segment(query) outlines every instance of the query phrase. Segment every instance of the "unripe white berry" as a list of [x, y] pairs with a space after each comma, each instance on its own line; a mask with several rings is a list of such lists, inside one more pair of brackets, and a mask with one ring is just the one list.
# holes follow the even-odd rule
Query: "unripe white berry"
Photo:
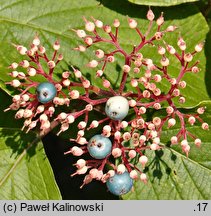
[[120, 157], [122, 153], [121, 149], [119, 148], [115, 148], [112, 150], [112, 154], [114, 158]]
[[67, 114], [63, 112], [59, 114], [57, 118], [57, 119], [61, 120], [65, 120], [67, 118]]
[[83, 150], [80, 148], [76, 146], [73, 146], [70, 151], [74, 156], [81, 156], [83, 154]]
[[135, 79], [131, 79], [131, 86], [133, 87], [137, 87], [138, 85], [138, 81]]
[[201, 145], [201, 140], [197, 138], [197, 139], [194, 140], [195, 145], [198, 147], [202, 146]]
[[101, 58], [105, 57], [104, 56], [104, 51], [100, 49], [96, 50], [95, 53], [96, 57]]
[[153, 21], [155, 17], [155, 16], [152, 10], [150, 8], [147, 13], [147, 18], [149, 21]]
[[79, 38], [82, 38], [86, 37], [86, 34], [84, 30], [79, 30], [81, 29], [77, 30], [76, 29], [76, 33]]
[[139, 114], [143, 114], [146, 113], [146, 108], [144, 107], [140, 107], [139, 110]]
[[28, 68], [30, 64], [29, 63], [27, 60], [23, 60], [20, 64], [20, 66], [22, 66], [24, 68]]
[[101, 28], [103, 27], [103, 22], [99, 20], [95, 20], [95, 23], [96, 27]]
[[21, 84], [19, 80], [15, 79], [11, 81], [11, 85], [14, 87], [19, 87]]
[[159, 145], [160, 143], [160, 138], [159, 137], [155, 137], [153, 140], [153, 144], [155, 144]]
[[155, 82], [160, 82], [162, 79], [162, 77], [158, 74], [157, 73], [154, 77]]
[[139, 156], [139, 163], [141, 163], [144, 168], [147, 162], [148, 162], [148, 158], [144, 155], [143, 154], [140, 158]]
[[71, 82], [70, 81], [69, 79], [64, 79], [62, 82], [63, 85], [67, 87], [68, 86], [69, 86]]
[[185, 103], [186, 99], [184, 97], [180, 97], [178, 101], [180, 101], [178, 102], [182, 104]]
[[177, 44], [182, 51], [184, 51], [186, 48], [186, 44], [184, 40], [180, 37], [178, 40]]
[[16, 103], [20, 101], [21, 97], [20, 95], [14, 95], [12, 99], [13, 102]]
[[178, 85], [179, 85], [180, 88], [185, 88], [186, 86], [186, 82], [184, 81], [180, 81]]
[[184, 60], [187, 62], [191, 62], [193, 58], [192, 54], [190, 53], [186, 53], [184, 56]]
[[125, 132], [123, 135], [123, 139], [126, 141], [130, 140], [131, 136], [131, 135], [129, 132]]
[[158, 46], [158, 54], [163, 55], [165, 54], [166, 50], [164, 47], [160, 46]]
[[154, 117], [153, 119], [153, 123], [155, 126], [159, 126], [161, 123], [161, 118], [157, 117]]
[[48, 116], [45, 114], [41, 114], [39, 118], [41, 122], [43, 122], [48, 121]]
[[10, 65], [10, 68], [15, 69], [18, 67], [18, 63], [14, 62]]
[[83, 87], [85, 88], [89, 88], [90, 86], [90, 81], [88, 80], [84, 80], [82, 83]]
[[111, 84], [110, 83], [108, 80], [104, 79], [103, 81], [103, 85], [105, 88], [109, 88]]
[[129, 27], [133, 29], [137, 27], [137, 21], [131, 18], [128, 18], [128, 21]]
[[168, 121], [168, 126], [169, 128], [174, 126], [176, 124], [176, 120], [174, 118], [170, 118]]
[[50, 69], [53, 69], [56, 65], [54, 61], [50, 60], [47, 64]]
[[197, 109], [197, 113], [201, 115], [202, 114], [205, 112], [205, 107], [201, 107]]
[[28, 109], [25, 109], [23, 116], [24, 118], [28, 118], [32, 116], [33, 113], [32, 110]]
[[180, 95], [180, 90], [178, 89], [174, 89], [173, 93], [171, 94], [176, 97]]
[[173, 25], [169, 26], [168, 26], [166, 30], [168, 32], [172, 32], [176, 29], [178, 28], [175, 26], [171, 26]]
[[203, 123], [202, 124], [202, 129], [205, 130], [209, 130], [209, 125], [205, 122]]
[[85, 137], [80, 137], [77, 141], [78, 144], [83, 145], [84, 145], [88, 143]]
[[117, 140], [119, 140], [121, 137], [121, 132], [120, 131], [116, 131], [114, 134], [114, 138]]
[[178, 138], [176, 136], [172, 136], [171, 139], [171, 144], [173, 144], [173, 145], [178, 143]]
[[197, 73], [201, 70], [196, 66], [193, 66], [191, 70], [193, 73]]
[[101, 70], [97, 70], [96, 75], [97, 77], [101, 77], [103, 75], [103, 71]]
[[144, 144], [144, 143], [146, 140], [147, 139], [145, 135], [141, 135], [139, 139], [140, 143], [143, 144]]
[[17, 49], [21, 55], [25, 55], [27, 51], [27, 48], [22, 46], [17, 46]]
[[174, 55], [176, 52], [175, 48], [173, 46], [169, 45], [167, 45], [167, 49], [170, 54]]
[[161, 16], [158, 18], [156, 22], [158, 26], [161, 26], [164, 22], [163, 12], [162, 14], [161, 12]]
[[84, 159], [81, 159], [77, 160], [77, 161], [75, 165], [78, 169], [80, 169], [86, 165], [86, 161]]
[[117, 28], [120, 26], [120, 21], [117, 19], [115, 19], [113, 23], [113, 25], [116, 29]]
[[[52, 116], [55, 111], [55, 108], [52, 106], [48, 108], [49, 115]], [[38, 107], [39, 107], [39, 106], [38, 105]], [[44, 106], [43, 105], [43, 107], [44, 107]], [[41, 112], [42, 112], [42, 111], [41, 110]]]
[[78, 128], [80, 129], [84, 129], [86, 127], [87, 123], [85, 121], [81, 121], [80, 123], [79, 121]]
[[99, 125], [98, 121], [94, 120], [93, 120], [90, 125], [90, 128], [97, 128]]
[[184, 147], [188, 146], [188, 141], [185, 139], [181, 141], [181, 146]]
[[110, 132], [111, 132], [111, 127], [109, 125], [105, 125], [103, 128], [103, 132], [107, 133]]
[[204, 44], [205, 43], [200, 43], [196, 45], [195, 48], [196, 53], [197, 52], [201, 52], [203, 48]]
[[16, 71], [13, 71], [9, 74], [14, 78], [18, 76], [18, 72]]
[[146, 98], [150, 98], [151, 94], [148, 90], [144, 90], [143, 93], [143, 97]]
[[84, 40], [85, 43], [90, 46], [91, 45], [93, 44], [93, 41], [91, 37], [85, 37]]
[[129, 65], [124, 65], [123, 68], [123, 72], [124, 72], [128, 73], [130, 70], [131, 69]]
[[145, 183], [147, 182], [147, 177], [145, 173], [141, 173], [140, 177], [141, 178], [139, 179]]
[[97, 67], [98, 65], [98, 61], [94, 60], [91, 60], [87, 65], [88, 67], [93, 68]]
[[69, 78], [70, 74], [70, 72], [68, 71], [66, 71], [62, 73], [62, 77], [65, 79]]
[[109, 55], [107, 58], [107, 61], [111, 63], [112, 63], [116, 60], [115, 59], [113, 55]]
[[169, 105], [166, 109], [167, 114], [169, 115], [173, 113], [174, 112], [174, 108], [170, 106]]
[[32, 129], [36, 127], [37, 123], [37, 121], [32, 121], [29, 125], [29, 129]]
[[160, 62], [162, 66], [168, 66], [169, 64], [169, 59], [167, 57], [163, 56]]
[[119, 164], [117, 167], [117, 173], [119, 174], [123, 174], [126, 170], [126, 168], [124, 164]]
[[81, 78], [82, 76], [82, 75], [81, 71], [77, 70], [74, 70], [74, 75], [75, 73], [76, 78]]
[[132, 170], [130, 173], [130, 178], [134, 179], [138, 179], [138, 174], [136, 170]]
[[15, 118], [18, 119], [23, 118], [24, 113], [24, 109], [20, 109], [20, 111], [19, 109], [15, 115]]
[[136, 101], [132, 99], [130, 101], [129, 99], [129, 103], [128, 101], [130, 107], [135, 107], [136, 105]]
[[121, 128], [126, 128], [128, 126], [128, 122], [126, 121], [122, 121], [120, 124]]
[[154, 143], [150, 145], [150, 149], [156, 151], [154, 150], [158, 150], [160, 148], [158, 144], [154, 144]]
[[72, 90], [69, 94], [72, 99], [78, 99], [80, 95], [79, 91], [75, 90]]
[[87, 172], [88, 168], [89, 167], [85, 166], [80, 169], [78, 169], [74, 174], [70, 175], [73, 176], [77, 174], [80, 175], [85, 174]]
[[85, 24], [85, 29], [90, 32], [93, 32], [95, 28], [95, 24], [93, 22], [87, 21]]
[[21, 97], [23, 101], [27, 102], [28, 101], [30, 100], [30, 96], [27, 94], [23, 94], [25, 95], [21, 95], [23, 96]]
[[194, 124], [196, 120], [194, 116], [190, 116], [188, 119], [188, 121], [191, 125], [195, 125]]
[[161, 109], [161, 104], [159, 103], [155, 103], [153, 106], [153, 108], [157, 110]]
[[136, 157], [136, 151], [134, 150], [130, 150], [128, 153], [129, 158], [132, 159]]
[[111, 31], [111, 26], [109, 25], [104, 25], [103, 28], [104, 31], [109, 34]]
[[89, 173], [94, 180], [97, 176], [99, 171], [97, 170], [99, 169], [94, 168], [90, 170]]
[[40, 129], [42, 130], [46, 130], [50, 128], [50, 122], [48, 121], [44, 121], [46, 122], [42, 122], [41, 125]]

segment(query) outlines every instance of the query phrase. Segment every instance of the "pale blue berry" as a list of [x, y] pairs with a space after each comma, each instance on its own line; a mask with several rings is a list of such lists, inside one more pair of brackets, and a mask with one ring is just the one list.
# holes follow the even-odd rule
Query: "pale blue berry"
[[107, 102], [106, 101], [105, 111], [108, 117], [109, 117], [114, 120], [120, 120], [124, 119], [127, 115], [129, 110], [129, 104], [127, 99], [122, 96], [115, 96], [110, 98], [109, 98]]
[[88, 146], [87, 144], [88, 151], [91, 156], [96, 159], [102, 159], [106, 157], [107, 155], [111, 153], [112, 145], [112, 144], [109, 138], [105, 137], [101, 135], [94, 135], [89, 141]]
[[113, 194], [119, 196], [128, 193], [131, 189], [133, 185], [133, 180], [130, 176], [128, 172], [125, 172], [121, 174], [116, 174], [108, 179], [106, 183], [108, 190]]
[[56, 95], [57, 91], [54, 85], [55, 84], [53, 84], [49, 82], [44, 82], [42, 83], [41, 83], [37, 86], [36, 90], [37, 96], [38, 101], [42, 103], [43, 104], [47, 103], [53, 100], [53, 99]]

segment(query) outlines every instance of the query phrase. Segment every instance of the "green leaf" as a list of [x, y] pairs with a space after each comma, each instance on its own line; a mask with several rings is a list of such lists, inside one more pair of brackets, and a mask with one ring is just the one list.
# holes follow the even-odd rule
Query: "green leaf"
[[[193, 141], [189, 140], [191, 147], [189, 157], [186, 157], [182, 151], [180, 146], [167, 147], [157, 152], [149, 151], [145, 152], [149, 159], [148, 165], [145, 169], [145, 172], [148, 177], [148, 183], [146, 184], [138, 182], [135, 183], [135, 190], [124, 196], [123, 199], [149, 199], [170, 200], [181, 199], [185, 200], [194, 199], [203, 199], [207, 200], [211, 199], [211, 136], [210, 131], [203, 131], [200, 125], [191, 126], [187, 126], [188, 130], [193, 133], [202, 140], [202, 144], [200, 148], [198, 148], [194, 145]], [[202, 106], [206, 106], [206, 111], [203, 115], [203, 120], [209, 124], [211, 124], [211, 101], [199, 104]], [[172, 129], [164, 130], [162, 134], [163, 139], [163, 143], [165, 143], [174, 135], [178, 132], [179, 127], [173, 128]], [[187, 113], [193, 113], [194, 109], [190, 109]]]
[[169, 6], [176, 5], [189, 2], [196, 2], [200, 0], [144, 0], [146, 1], [138, 0], [127, 0], [130, 2], [140, 5], [144, 5], [159, 6]]
[[[83, 73], [90, 78], [93, 85], [103, 86], [101, 79], [96, 79], [95, 74], [96, 70], [90, 69], [84, 66], [94, 57], [93, 48], [84, 53], [80, 53], [71, 49], [82, 43], [71, 29], [80, 29], [84, 26], [82, 17], [84, 16], [88, 18], [92, 16], [103, 21], [105, 24], [112, 24], [114, 19], [118, 18], [121, 23], [120, 36], [120, 45], [128, 51], [132, 50], [134, 44], [138, 44], [139, 39], [136, 33], [128, 27], [126, 15], [136, 18], [143, 33], [147, 30], [148, 22], [145, 18], [148, 8], [131, 4], [126, 1], [112, 1], [104, 0], [99, 6], [99, 1], [94, 0], [86, 1], [79, 0], [67, 1], [63, 0], [52, 3], [48, 0], [44, 1], [38, 0], [35, 2], [31, 0], [15, 1], [9, 2], [5, 0], [1, 1], [0, 18], [1, 23], [0, 28], [1, 33], [0, 38], [0, 45], [1, 49], [0, 54], [0, 80], [2, 81], [1, 88], [11, 93], [12, 89], [3, 85], [4, 82], [10, 80], [7, 67], [14, 61], [19, 61], [24, 58], [19, 56], [11, 43], [22, 44], [26, 46], [31, 42], [37, 32], [47, 50], [47, 53], [52, 53], [51, 45], [58, 38], [61, 44], [61, 51], [64, 56], [64, 60], [55, 71], [55, 79], [59, 79], [61, 72], [69, 69], [70, 65], [74, 65], [80, 68]], [[205, 19], [199, 11], [194, 5], [184, 5], [168, 8], [153, 8], [157, 18], [163, 10], [166, 22], [164, 23], [163, 29], [170, 25], [175, 25], [179, 27], [179, 31], [175, 33], [169, 33], [164, 36], [164, 40], [175, 46], [180, 33], [187, 42], [188, 50], [192, 51], [196, 43], [204, 40], [208, 29]], [[187, 101], [186, 106], [192, 106], [198, 104], [201, 100], [205, 100], [209, 99], [204, 81], [206, 60], [203, 51], [194, 60], [200, 59], [201, 72], [197, 75], [193, 74], [187, 74], [184, 79], [188, 84], [187, 88], [181, 92], [187, 96]], [[124, 63], [123, 57], [116, 56], [116, 64], [110, 64], [107, 69], [105, 74], [114, 86], [118, 87], [121, 78], [120, 73], [121, 68]], [[159, 64], [160, 58], [157, 54], [157, 47], [147, 46], [143, 49], [143, 53], [146, 58], [153, 58], [154, 62]], [[169, 73], [173, 76], [177, 76], [180, 70], [178, 62], [174, 59], [170, 58], [171, 65]], [[166, 92], [170, 86], [163, 84], [162, 90]], [[129, 82], [127, 82], [127, 90], [131, 89]], [[96, 44], [95, 49], [101, 47], [101, 44]], [[155, 32], [156, 26], [154, 24], [153, 31]], [[34, 78], [40, 80], [44, 78]], [[42, 4], [42, 10], [39, 9]], [[200, 91], [197, 90], [200, 85]], [[110, 47], [109, 50], [114, 49]]]
[[53, 173], [47, 157], [46, 157], [42, 143], [37, 137], [36, 139], [36, 134], [31, 132], [27, 134], [21, 131], [19, 125], [21, 124], [17, 121], [12, 121], [13, 117], [12, 116], [13, 113], [2, 113], [3, 108], [5, 108], [8, 104], [8, 100], [11, 98], [0, 90], [0, 95], [1, 101], [5, 101], [0, 106], [1, 110], [0, 121], [0, 199], [21, 199], [19, 200], [28, 199], [45, 199], [61, 199], [60, 193], [55, 182]]

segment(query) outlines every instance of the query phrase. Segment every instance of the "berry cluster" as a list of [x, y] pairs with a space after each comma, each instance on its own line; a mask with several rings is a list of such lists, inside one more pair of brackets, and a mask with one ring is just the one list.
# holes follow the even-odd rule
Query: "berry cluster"
[[[155, 151], [165, 147], [160, 141], [163, 127], [172, 128], [178, 120], [180, 131], [171, 138], [171, 144], [180, 144], [187, 157], [190, 150], [188, 139], [193, 139], [198, 148], [201, 144], [201, 140], [187, 130], [186, 124], [194, 125], [196, 121], [200, 122], [203, 130], [208, 130], [210, 126], [199, 117], [205, 112], [205, 107], [199, 107], [196, 114], [183, 114], [176, 106], [174, 100], [178, 98], [179, 103], [185, 103], [185, 98], [179, 91], [187, 86], [183, 78], [186, 73], [196, 73], [200, 71], [197, 65], [200, 61], [193, 61], [193, 57], [203, 49], [203, 43], [197, 44], [192, 52], [186, 52], [186, 42], [180, 36], [177, 43], [178, 49], [167, 43], [162, 39], [165, 34], [176, 31], [176, 26], [169, 26], [165, 29], [161, 30], [164, 20], [163, 13], [156, 21], [153, 13], [150, 8], [146, 16], [150, 23], [145, 34], [141, 31], [136, 20], [128, 18], [128, 26], [135, 31], [140, 39], [139, 44], [133, 46], [129, 53], [119, 44], [119, 33], [120, 21], [116, 18], [112, 26], [103, 24], [100, 20], [94, 18], [90, 21], [85, 18], [85, 29], [73, 30], [84, 43], [73, 49], [84, 52], [95, 44], [109, 44], [113, 51], [106, 52], [102, 49], [95, 49], [95, 58], [86, 65], [96, 71], [96, 79], [101, 79], [102, 87], [95, 86], [77, 69], [72, 66], [72, 72], [66, 71], [62, 73], [62, 78], [59, 82], [53, 79], [54, 69], [63, 57], [58, 52], [60, 46], [58, 40], [53, 44], [54, 53], [50, 59], [47, 55], [45, 49], [40, 43], [38, 36], [35, 37], [29, 49], [19, 45], [15, 45], [17, 51], [26, 58], [19, 63], [14, 62], [9, 66], [13, 71], [9, 74], [13, 79], [9, 84], [18, 89], [21, 93], [13, 97], [13, 102], [8, 109], [16, 110], [15, 119], [25, 118], [23, 128], [27, 128], [27, 132], [38, 125], [44, 134], [51, 129], [52, 125], [61, 125], [57, 135], [69, 129], [70, 125], [79, 119], [77, 134], [69, 139], [75, 143], [65, 154], [72, 154], [79, 157], [87, 153], [94, 159], [88, 160], [78, 159], [75, 165], [77, 169], [72, 175], [81, 174], [86, 174], [82, 186], [89, 183], [94, 179], [105, 182], [110, 192], [116, 195], [121, 195], [130, 191], [133, 185], [133, 181], [139, 179], [145, 183], [147, 179], [144, 168], [149, 159], [145, 155], [146, 150]], [[106, 77], [106, 71], [107, 65], [114, 62], [116, 55], [121, 55], [125, 61], [120, 74], [121, 81], [117, 89], [113, 89], [112, 85]], [[156, 45], [160, 56], [160, 64], [155, 64], [152, 59], [144, 56], [140, 49], [147, 45]], [[168, 55], [174, 56], [182, 67], [177, 77], [172, 77], [169, 69], [170, 61]], [[160, 110], [164, 103], [167, 104], [165, 117], [156, 116], [147, 121], [145, 115], [149, 109]], [[63, 105], [69, 106], [74, 99], [83, 102], [73, 110], [69, 109], [69, 112], [62, 112], [55, 115], [55, 107]], [[90, 118], [90, 112], [101, 112], [104, 117], [99, 120]], [[166, 93], [162, 88], [162, 81], [168, 82], [170, 87]], [[36, 75], [42, 77], [43, 82], [39, 83], [32, 78]], [[89, 130], [94, 130], [97, 134], [90, 138], [87, 134]], [[150, 37], [153, 24], [157, 26], [156, 32]], [[126, 88], [129, 82], [131, 91]], [[17, 72], [18, 68], [26, 72]]]

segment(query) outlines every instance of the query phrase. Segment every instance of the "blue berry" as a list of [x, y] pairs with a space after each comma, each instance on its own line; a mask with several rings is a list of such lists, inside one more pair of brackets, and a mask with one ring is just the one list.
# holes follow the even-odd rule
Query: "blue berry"
[[107, 155], [111, 153], [112, 145], [112, 144], [109, 138], [105, 137], [101, 135], [94, 135], [89, 141], [88, 146], [87, 144], [88, 151], [91, 156], [96, 159], [102, 159], [106, 157]]
[[124, 172], [123, 174], [116, 174], [112, 177], [109, 178], [106, 183], [108, 190], [113, 194], [119, 196], [128, 193], [131, 189], [133, 185], [133, 181], [128, 172]]
[[54, 85], [55, 84], [53, 84], [49, 82], [42, 82], [44, 83], [40, 83], [37, 87], [36, 89], [37, 97], [38, 101], [44, 104], [49, 102], [53, 100], [53, 99], [56, 95], [57, 91]]
[[105, 107], [105, 111], [108, 117], [109, 117], [114, 120], [120, 120], [124, 119], [127, 115], [129, 110], [129, 104], [127, 100], [127, 99], [122, 96], [116, 96], [109, 98], [107, 102]]

